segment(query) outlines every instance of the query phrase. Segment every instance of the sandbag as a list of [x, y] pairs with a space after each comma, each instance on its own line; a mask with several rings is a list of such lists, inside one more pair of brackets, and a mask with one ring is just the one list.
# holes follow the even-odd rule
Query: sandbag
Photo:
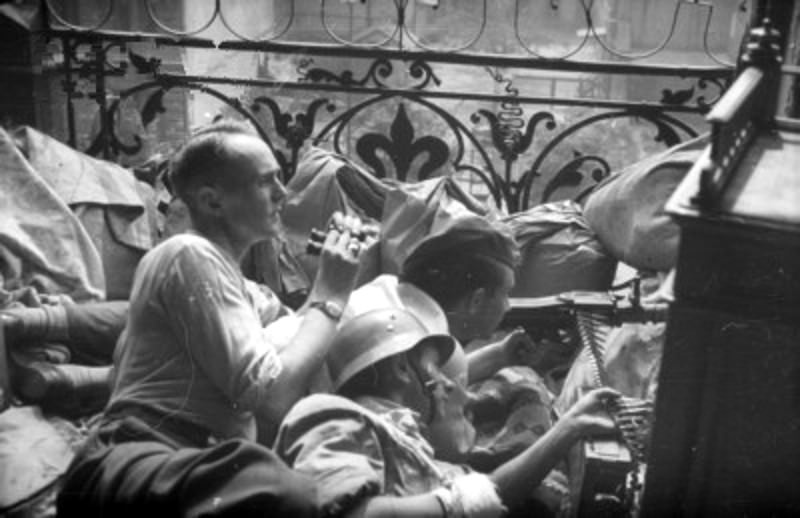
[[698, 158], [709, 141], [706, 135], [683, 143], [655, 156], [647, 158], [607, 178], [596, 187], [585, 202], [584, 213], [589, 225], [609, 252], [617, 259], [639, 269], [666, 271], [675, 266], [679, 237], [679, 230], [676, 223], [663, 211], [666, 201]]
[[617, 262], [605, 249], [587, 223], [580, 206], [572, 201], [563, 201], [536, 206], [526, 211], [507, 216], [504, 220], [511, 228], [521, 250], [521, 261], [517, 271], [516, 282], [511, 295], [517, 297], [533, 297], [546, 296], [573, 290], [604, 290], [609, 288], [613, 280]]

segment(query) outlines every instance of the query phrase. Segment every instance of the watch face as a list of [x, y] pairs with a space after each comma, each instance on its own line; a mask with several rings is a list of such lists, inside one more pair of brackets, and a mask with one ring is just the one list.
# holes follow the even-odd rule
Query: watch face
[[343, 313], [343, 309], [337, 304], [333, 302], [329, 301], [318, 301], [310, 303], [310, 307], [315, 307], [324, 313], [330, 318], [334, 320], [339, 320]]
[[325, 309], [328, 314], [332, 317], [338, 320], [342, 317], [343, 309], [339, 305], [335, 303], [330, 301], [325, 301]]

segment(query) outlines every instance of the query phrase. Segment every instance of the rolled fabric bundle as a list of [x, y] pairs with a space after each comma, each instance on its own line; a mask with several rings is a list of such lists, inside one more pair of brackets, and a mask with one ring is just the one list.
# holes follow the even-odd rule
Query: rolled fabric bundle
[[574, 290], [605, 290], [611, 286], [617, 262], [606, 250], [588, 224], [579, 205], [570, 200], [540, 205], [504, 218], [505, 222], [510, 226], [521, 251], [521, 261], [517, 270], [516, 283], [510, 295], [517, 297], [541, 297]]

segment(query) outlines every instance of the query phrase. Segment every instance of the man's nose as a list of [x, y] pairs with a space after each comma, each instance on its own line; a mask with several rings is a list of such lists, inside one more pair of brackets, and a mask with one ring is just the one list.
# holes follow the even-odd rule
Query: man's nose
[[275, 204], [282, 202], [286, 199], [288, 192], [286, 188], [282, 182], [278, 180], [275, 184], [275, 188], [272, 194], [272, 200]]

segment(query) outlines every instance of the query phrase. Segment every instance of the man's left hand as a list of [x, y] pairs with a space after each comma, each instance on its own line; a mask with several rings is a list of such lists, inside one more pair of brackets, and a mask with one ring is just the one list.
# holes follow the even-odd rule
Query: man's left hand
[[541, 357], [542, 353], [541, 349], [522, 328], [517, 328], [500, 341], [500, 347], [502, 351], [504, 365], [509, 366], [522, 365], [534, 368], [541, 362]]

